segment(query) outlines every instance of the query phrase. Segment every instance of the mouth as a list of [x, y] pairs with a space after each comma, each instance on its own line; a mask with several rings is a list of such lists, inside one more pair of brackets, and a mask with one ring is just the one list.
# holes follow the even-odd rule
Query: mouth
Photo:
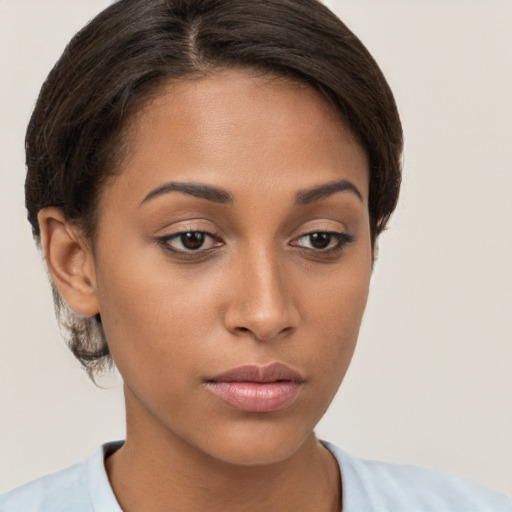
[[206, 388], [216, 396], [235, 409], [250, 412], [273, 412], [290, 406], [297, 398], [305, 382], [302, 376], [285, 365], [279, 362], [264, 366], [255, 364], [240, 366], [214, 376], [206, 381]]

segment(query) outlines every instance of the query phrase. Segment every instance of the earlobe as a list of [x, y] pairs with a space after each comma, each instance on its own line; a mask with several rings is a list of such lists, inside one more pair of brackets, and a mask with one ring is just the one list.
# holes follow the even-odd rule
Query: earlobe
[[86, 239], [82, 237], [76, 227], [69, 222], [59, 208], [49, 207], [41, 210], [38, 215], [38, 219], [41, 232], [41, 244], [48, 270], [54, 283], [65, 300], [72, 310], [81, 315], [86, 316], [96, 315], [99, 311], [96, 293], [94, 261], [92, 251]]

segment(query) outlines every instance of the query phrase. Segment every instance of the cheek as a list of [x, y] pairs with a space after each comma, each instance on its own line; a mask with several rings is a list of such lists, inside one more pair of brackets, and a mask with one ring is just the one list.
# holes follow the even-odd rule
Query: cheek
[[369, 244], [361, 243], [345, 254], [345, 258], [338, 266], [327, 266], [314, 272], [307, 273], [308, 284], [303, 287], [305, 292], [303, 300], [307, 303], [305, 313], [321, 318], [326, 329], [333, 328], [336, 332], [357, 330], [366, 306], [368, 296], [372, 262]]
[[98, 297], [105, 330], [115, 361], [119, 368], [129, 366], [135, 359], [138, 364], [154, 365], [155, 361], [179, 362], [180, 368], [197, 361], [200, 356], [198, 349], [211, 329], [217, 315], [215, 307], [215, 280], [204, 275], [199, 280], [191, 268], [173, 272], [168, 262], [153, 249], [138, 257], [136, 251], [127, 251], [122, 255], [107, 251], [98, 266], [97, 279]]
[[352, 264], [342, 267], [328, 279], [323, 280], [315, 285], [310, 286], [306, 305], [309, 324], [311, 330], [310, 335], [315, 338], [314, 354], [312, 360], [325, 383], [329, 382], [338, 387], [350, 363], [356, 344], [361, 323], [367, 302], [371, 272], [371, 258], [364, 253], [360, 257], [352, 259]]

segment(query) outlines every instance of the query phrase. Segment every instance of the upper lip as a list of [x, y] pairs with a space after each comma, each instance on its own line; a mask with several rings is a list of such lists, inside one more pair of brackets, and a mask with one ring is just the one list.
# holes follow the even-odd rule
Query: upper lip
[[279, 381], [288, 381], [303, 382], [304, 378], [297, 372], [293, 370], [284, 364], [275, 362], [267, 365], [251, 364], [236, 367], [215, 375], [207, 380], [210, 382], [242, 382], [269, 383]]

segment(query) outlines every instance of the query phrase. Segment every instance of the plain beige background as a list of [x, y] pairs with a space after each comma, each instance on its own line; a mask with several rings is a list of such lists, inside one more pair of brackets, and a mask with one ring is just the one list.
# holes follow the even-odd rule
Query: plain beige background
[[[362, 457], [417, 464], [454, 472], [512, 494], [512, 93], [512, 2], [508, 0], [332, 0], [327, 2], [365, 43], [381, 65], [394, 90], [403, 120], [406, 142], [402, 201], [387, 233], [382, 237], [380, 258], [373, 277], [372, 292], [354, 361], [337, 399], [317, 430], [319, 435]], [[40, 85], [72, 34], [109, 2], [105, 0], [0, 0], [1, 123], [0, 127], [0, 491], [87, 457], [99, 444], [124, 436], [121, 384], [115, 377], [104, 379], [105, 391], [92, 386], [60, 339], [53, 315], [50, 293], [41, 258], [33, 244], [23, 205], [24, 160], [23, 149], [24, 131]]]

